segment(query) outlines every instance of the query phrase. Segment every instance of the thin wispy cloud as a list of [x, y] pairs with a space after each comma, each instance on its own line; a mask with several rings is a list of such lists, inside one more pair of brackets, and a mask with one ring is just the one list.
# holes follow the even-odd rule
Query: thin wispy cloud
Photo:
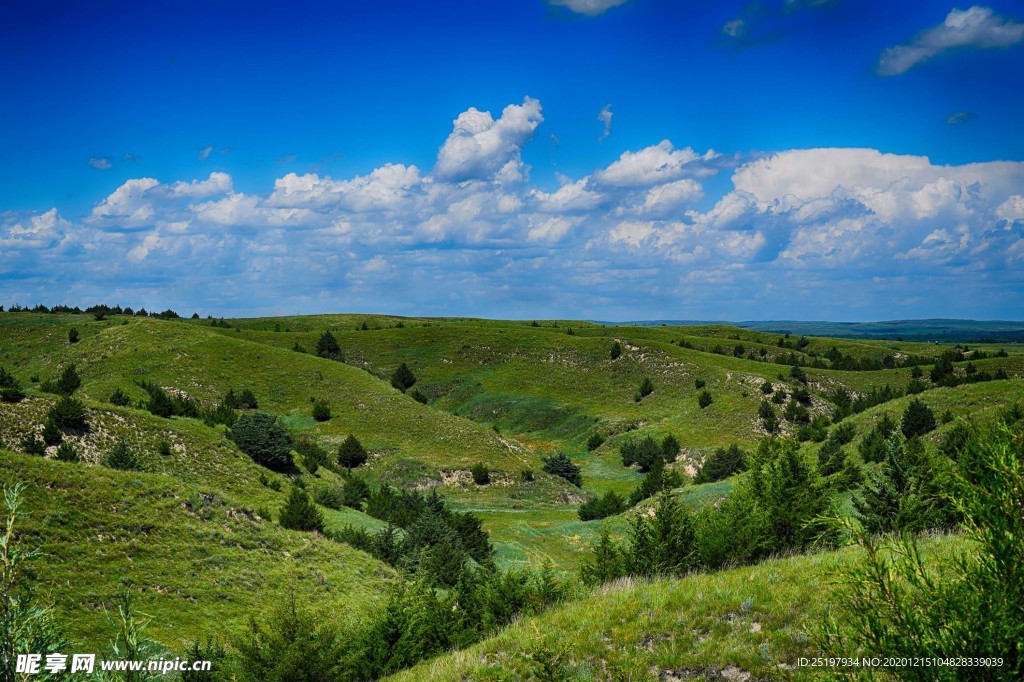
[[596, 119], [602, 124], [603, 128], [600, 138], [602, 140], [610, 136], [612, 127], [613, 112], [611, 110], [611, 105], [607, 103], [600, 111]]
[[973, 6], [965, 10], [952, 9], [942, 23], [923, 31], [907, 44], [888, 48], [880, 55], [877, 71], [880, 76], [893, 76], [900, 75], [921, 64], [941, 54], [958, 49], [985, 49], [1010, 47], [1024, 41], [1024, 24], [996, 14], [990, 7]]
[[88, 163], [92, 168], [100, 170], [110, 170], [113, 166], [113, 161], [108, 157], [93, 157], [89, 159]]
[[563, 7], [573, 12], [588, 16], [598, 16], [610, 9], [624, 4], [630, 0], [549, 0], [550, 4], [554, 6]]
[[960, 125], [974, 120], [978, 118], [977, 113], [966, 111], [960, 111], [950, 114], [945, 118], [945, 122], [950, 125]]

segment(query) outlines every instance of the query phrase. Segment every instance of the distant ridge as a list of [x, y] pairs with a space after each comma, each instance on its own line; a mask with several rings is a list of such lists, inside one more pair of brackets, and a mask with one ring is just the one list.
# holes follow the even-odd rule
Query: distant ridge
[[626, 325], [659, 326], [730, 325], [757, 331], [812, 336], [825, 336], [856, 339], [884, 339], [912, 341], [991, 342], [1024, 343], [1024, 321], [986, 321], [933, 318], [931, 319], [866, 322], [801, 321], [787, 320], [729, 322], [723, 321], [656, 320], [617, 323]]

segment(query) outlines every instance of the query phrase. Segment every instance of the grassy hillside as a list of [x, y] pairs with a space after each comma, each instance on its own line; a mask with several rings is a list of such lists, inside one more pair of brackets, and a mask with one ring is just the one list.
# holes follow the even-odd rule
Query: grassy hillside
[[27, 483], [25, 518], [18, 528], [26, 544], [42, 553], [31, 562], [37, 592], [49, 594], [75, 642], [99, 649], [112, 639], [116, 628], [107, 613], [123, 585], [133, 588], [141, 611], [151, 617], [150, 633], [164, 644], [181, 651], [189, 640], [212, 633], [222, 637], [239, 632], [249, 617], [258, 615], [291, 592], [354, 618], [378, 605], [395, 572], [363, 553], [316, 535], [285, 530], [257, 516], [251, 506], [241, 504], [209, 482], [186, 483], [168, 474], [123, 472], [86, 464], [61, 462], [0, 451], [0, 484]]
[[[798, 658], [819, 655], [814, 639], [836, 589], [835, 577], [839, 569], [860, 558], [857, 549], [770, 560], [754, 566], [649, 583], [624, 580], [604, 586], [591, 595], [534, 618], [523, 620], [476, 646], [429, 661], [389, 678], [397, 681], [431, 680], [442, 681], [546, 679], [584, 680], [783, 679], [819, 679], [820, 671], [797, 667]], [[939, 536], [924, 543], [926, 557], [948, 558], [968, 550], [965, 542], [955, 536]]]

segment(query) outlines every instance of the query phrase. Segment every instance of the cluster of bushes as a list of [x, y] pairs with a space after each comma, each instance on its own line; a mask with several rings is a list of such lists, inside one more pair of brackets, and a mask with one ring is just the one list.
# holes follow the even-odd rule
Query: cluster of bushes
[[627, 507], [626, 500], [614, 491], [608, 491], [603, 496], [591, 498], [579, 506], [578, 513], [580, 520], [585, 521], [602, 519], [625, 511]]
[[0, 366], [0, 401], [8, 403], [17, 403], [24, 399], [25, 395], [20, 383], [15, 376], [2, 366]]
[[[131, 307], [122, 308], [120, 305], [110, 306], [103, 304], [93, 305], [83, 309], [78, 306], [71, 307], [64, 305], [58, 305], [50, 307], [41, 304], [31, 307], [27, 307], [16, 304], [9, 307], [6, 311], [14, 313], [23, 312], [58, 314], [92, 314], [98, 319], [102, 319], [107, 316], [116, 315], [145, 317], [147, 316], [162, 319], [179, 319], [180, 317], [175, 311], [168, 309], [162, 312], [147, 312], [144, 307], [135, 312]], [[5, 309], [0, 306], [0, 313]]]
[[381, 609], [372, 617], [348, 628], [338, 627], [337, 619], [297, 602], [295, 597], [279, 606], [263, 623], [252, 619], [248, 631], [234, 642], [234, 662], [242, 679], [282, 681], [287, 680], [376, 680], [445, 651], [466, 647], [490, 635], [519, 616], [534, 615], [563, 599], [567, 589], [549, 570], [500, 572], [491, 568], [458, 573], [452, 588], [441, 590], [417, 575], [396, 584]]
[[343, 362], [344, 357], [337, 340], [329, 330], [321, 334], [317, 342], [315, 349], [315, 353], [318, 357]]
[[387, 528], [375, 532], [347, 527], [335, 535], [337, 539], [361, 549], [394, 566], [413, 571], [419, 571], [432, 586], [452, 587], [470, 560], [481, 566], [493, 564], [494, 549], [478, 518], [471, 514], [451, 510], [435, 490], [428, 495], [384, 485], [370, 493], [366, 501], [365, 513], [389, 523]]
[[662, 464], [675, 461], [680, 449], [680, 444], [674, 435], [670, 434], [664, 437], [660, 444], [650, 436], [638, 440], [634, 439], [627, 440], [620, 448], [620, 454], [623, 466], [628, 467], [636, 464], [641, 472], [649, 472], [660, 460]]
[[712, 451], [706, 458], [697, 472], [693, 480], [694, 484], [708, 483], [722, 480], [746, 469], [747, 463], [747, 453], [741, 450], [737, 444], [733, 444], [726, 448], [719, 447]]
[[[582, 481], [581, 468], [577, 465], [567, 456], [564, 453], [560, 452], [555, 455], [547, 457], [543, 461], [542, 470], [550, 474], [560, 477], [578, 487], [582, 487]], [[532, 471], [529, 479], [532, 480]]]
[[81, 387], [82, 381], [74, 363], [64, 366], [59, 377], [55, 379], [50, 379], [40, 383], [40, 390], [57, 395], [69, 396]]
[[653, 517], [638, 516], [633, 522], [628, 540], [620, 546], [606, 536], [598, 542], [590, 559], [584, 563], [581, 574], [585, 581], [592, 583], [628, 575], [680, 574], [695, 568], [716, 569], [728, 564], [753, 562], [784, 551], [802, 550], [817, 542], [830, 542], [832, 537], [814, 523], [833, 509], [833, 497], [815, 470], [799, 453], [798, 443], [794, 440], [765, 439], [748, 459], [749, 475], [738, 482], [732, 494], [717, 505], [709, 505], [694, 514], [667, 495], [661, 497]]

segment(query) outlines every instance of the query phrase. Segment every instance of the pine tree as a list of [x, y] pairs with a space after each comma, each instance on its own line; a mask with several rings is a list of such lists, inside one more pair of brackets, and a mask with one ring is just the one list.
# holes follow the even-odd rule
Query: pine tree
[[47, 446], [52, 446], [59, 445], [63, 439], [63, 435], [60, 429], [52, 419], [47, 419], [44, 424], [44, 427], [42, 433], [42, 438]]
[[127, 406], [130, 402], [130, 398], [119, 386], [111, 395], [109, 399], [110, 403], [117, 406]]
[[364, 464], [368, 458], [368, 454], [358, 439], [352, 433], [348, 436], [339, 447], [337, 454], [339, 464], [350, 470]]
[[142, 468], [138, 457], [133, 450], [129, 449], [123, 440], [117, 443], [107, 454], [102, 463], [109, 468], [121, 470], [138, 470]]
[[317, 422], [324, 422], [331, 419], [331, 412], [329, 404], [324, 400], [318, 400], [313, 403], [312, 416]]
[[340, 361], [343, 361], [343, 356], [341, 352], [339, 344], [333, 334], [328, 330], [321, 335], [316, 345], [316, 355], [323, 358]]
[[543, 470], [547, 473], [561, 477], [577, 487], [581, 487], [582, 483], [581, 468], [575, 464], [563, 453], [559, 452], [557, 455], [549, 457], [544, 460]]
[[580, 569], [581, 580], [585, 583], [591, 585], [599, 585], [621, 577], [625, 574], [622, 554], [619, 548], [612, 540], [608, 528], [602, 528], [600, 533], [598, 542], [594, 545], [592, 560], [583, 562]]
[[610, 353], [610, 359], [615, 360], [622, 355], [622, 346], [618, 341], [614, 341], [612, 345]]
[[72, 327], [68, 333], [68, 337], [69, 343], [74, 344], [79, 341], [79, 332], [76, 328]]
[[240, 449], [251, 457], [256, 463], [275, 470], [286, 470], [292, 466], [291, 439], [287, 431], [279, 424], [275, 415], [259, 412], [247, 412], [241, 414], [229, 433], [229, 437], [237, 444]]
[[56, 426], [63, 431], [84, 432], [89, 430], [85, 406], [78, 400], [69, 396], [62, 396], [49, 411], [47, 415], [47, 421], [51, 421]]
[[403, 362], [399, 367], [395, 369], [391, 376], [391, 385], [395, 388], [403, 392], [410, 388], [416, 383], [417, 379], [407, 364]]
[[279, 515], [279, 523], [283, 528], [302, 531], [323, 530], [324, 519], [322, 514], [304, 490], [298, 486], [293, 486], [286, 502]]
[[9, 372], [4, 367], [0, 366], [0, 400], [9, 403], [17, 403], [24, 399], [24, 393], [21, 388], [20, 382]]
[[712, 404], [713, 400], [712, 396], [709, 391], [705, 389], [699, 394], [698, 399], [698, 403], [701, 409], [705, 408]]
[[904, 436], [908, 439], [928, 433], [936, 428], [936, 423], [933, 411], [924, 402], [916, 398], [910, 402], [903, 415], [900, 427]]
[[70, 395], [81, 386], [82, 381], [77, 372], [75, 364], [72, 363], [63, 369], [62, 373], [56, 384], [59, 393], [66, 396]]
[[76, 462], [80, 461], [80, 457], [76, 449], [72, 443], [68, 441], [63, 441], [57, 449], [55, 457], [58, 461], [69, 462]]

